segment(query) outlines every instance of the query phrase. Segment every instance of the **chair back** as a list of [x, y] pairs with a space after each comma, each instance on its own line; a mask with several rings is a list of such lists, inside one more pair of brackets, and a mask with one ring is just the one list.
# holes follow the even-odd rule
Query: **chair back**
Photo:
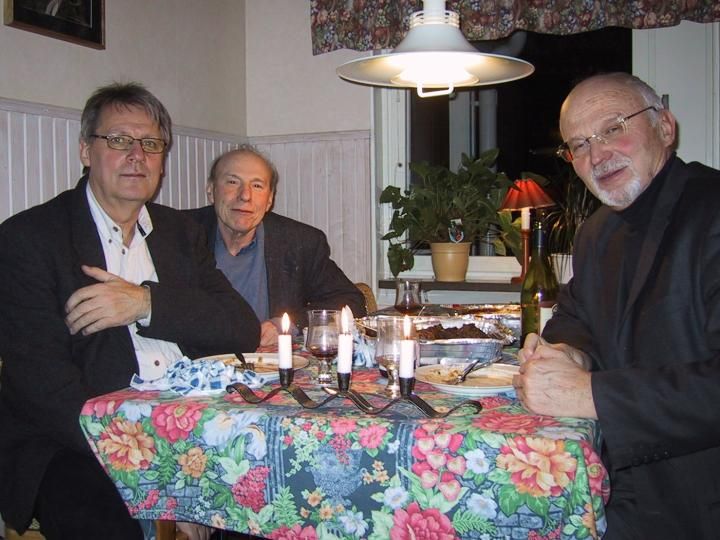
[[365, 300], [365, 305], [367, 313], [370, 314], [377, 311], [377, 303], [374, 292], [371, 287], [367, 284], [363, 282], [359, 282], [354, 284], [360, 291], [363, 295]]

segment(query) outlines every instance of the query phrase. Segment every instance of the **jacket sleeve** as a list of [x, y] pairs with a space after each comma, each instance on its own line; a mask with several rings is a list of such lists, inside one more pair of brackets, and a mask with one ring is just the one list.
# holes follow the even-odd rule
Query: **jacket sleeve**
[[[73, 339], [64, 322], [64, 304], [68, 296], [63, 290], [68, 277], [54, 267], [58, 256], [35, 238], [43, 233], [33, 234], [25, 227], [16, 227], [5, 224], [0, 230], [0, 355], [3, 361], [1, 390], [3, 414], [7, 415], [2, 425], [14, 424], [13, 435], [17, 436], [19, 431], [24, 431], [27, 438], [49, 438], [59, 445], [83, 452], [90, 451], [79, 427], [78, 418], [84, 402], [97, 393], [85, 375], [82, 362], [76, 361], [75, 354], [82, 355], [92, 340], [80, 337]], [[72, 254], [66, 252], [64, 257], [72, 259]]]
[[692, 250], [696, 257], [686, 257], [680, 263], [687, 271], [672, 277], [675, 282], [697, 284], [683, 289], [687, 294], [681, 294], [661, 284], [652, 284], [660, 289], [657, 303], [640, 315], [643, 328], [637, 332], [632, 366], [594, 373], [592, 377], [592, 392], [613, 468], [643, 465], [651, 462], [700, 452], [720, 445], [720, 424], [717, 418], [717, 405], [720, 401], [720, 216], [716, 215], [711, 223], [692, 223], [692, 219], [682, 219], [685, 226], [701, 239]]
[[[185, 246], [180, 252], [186, 252], [187, 261], [169, 256], [155, 264], [160, 283], [148, 283], [151, 290], [152, 314], [150, 326], [140, 327], [138, 331], [143, 336], [177, 342], [187, 355], [194, 357], [233, 352], [254, 352], [259, 344], [260, 324], [252, 308], [233, 288], [221, 271], [217, 269], [214, 257], [208, 248], [204, 232], [198, 224], [183, 216], [178, 230], [184, 231], [185, 237], [181, 239]], [[149, 247], [155, 261], [155, 245]], [[183, 263], [183, 269], [169, 267]]]
[[[350, 307], [355, 317], [361, 317], [366, 315], [365, 302], [362, 294], [330, 257], [330, 248], [325, 234], [316, 229], [308, 227], [303, 230], [303, 234], [297, 236], [288, 251], [278, 263], [284, 267], [284, 272], [295, 274], [291, 279], [296, 282], [298, 301], [289, 310], [290, 317], [300, 327], [307, 325], [307, 310], [318, 309], [340, 309], [346, 305]], [[282, 315], [283, 306], [273, 306], [273, 317]]]
[[587, 285], [586, 281], [592, 278], [592, 270], [589, 263], [593, 255], [590, 251], [592, 243], [582, 236], [583, 228], [582, 227], [574, 245], [582, 247], [573, 254], [573, 277], [568, 284], [562, 286], [553, 317], [547, 322], [543, 332], [543, 338], [552, 343], [565, 343], [585, 352], [593, 359], [593, 363], [597, 367], [597, 351], [594, 345], [594, 335], [591, 325], [592, 307], [585, 305], [582, 292]]

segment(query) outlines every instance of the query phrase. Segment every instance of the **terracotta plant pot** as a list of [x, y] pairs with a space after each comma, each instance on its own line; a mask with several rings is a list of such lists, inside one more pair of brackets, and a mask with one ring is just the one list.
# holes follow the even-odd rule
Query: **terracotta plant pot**
[[460, 282], [465, 280], [467, 270], [469, 261], [469, 253], [471, 244], [467, 242], [459, 243], [431, 243], [431, 257], [434, 274], [437, 281], [454, 282]]

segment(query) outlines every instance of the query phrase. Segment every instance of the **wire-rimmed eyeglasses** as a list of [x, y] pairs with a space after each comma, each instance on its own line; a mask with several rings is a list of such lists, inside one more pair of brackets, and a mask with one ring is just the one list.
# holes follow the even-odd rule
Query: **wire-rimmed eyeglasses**
[[145, 153], [157, 154], [163, 152], [167, 144], [163, 139], [157, 138], [135, 138], [128, 135], [102, 135], [94, 134], [89, 137], [104, 139], [110, 149], [126, 151], [131, 148], [135, 141], [139, 142], [142, 149]]
[[630, 119], [640, 114], [649, 110], [657, 111], [661, 109], [656, 106], [649, 106], [641, 110], [626, 116], [621, 116], [604, 126], [597, 132], [588, 137], [572, 139], [561, 144], [555, 153], [566, 162], [570, 162], [589, 153], [591, 144], [594, 140], [595, 141], [605, 144], [628, 132], [627, 123]]

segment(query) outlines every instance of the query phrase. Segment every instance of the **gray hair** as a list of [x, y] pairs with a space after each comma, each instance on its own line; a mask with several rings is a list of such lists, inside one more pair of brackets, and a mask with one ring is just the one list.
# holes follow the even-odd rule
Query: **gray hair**
[[217, 169], [222, 161], [227, 157], [237, 155], [241, 155], [245, 154], [255, 156], [263, 162], [271, 173], [270, 186], [274, 198], [276, 194], [279, 177], [277, 169], [267, 156], [253, 145], [246, 143], [239, 146], [235, 149], [224, 153], [217, 157], [213, 162], [210, 169], [208, 179], [208, 183], [214, 183], [217, 176]]
[[162, 139], [166, 141], [166, 154], [172, 145], [172, 124], [170, 116], [163, 104], [148, 90], [141, 83], [131, 82], [129, 83], [114, 83], [98, 88], [88, 99], [82, 112], [80, 138], [86, 142], [90, 142], [91, 136], [95, 134], [99, 123], [101, 114], [106, 108], [111, 106], [128, 108], [135, 107], [143, 109], [147, 114], [159, 127]]

